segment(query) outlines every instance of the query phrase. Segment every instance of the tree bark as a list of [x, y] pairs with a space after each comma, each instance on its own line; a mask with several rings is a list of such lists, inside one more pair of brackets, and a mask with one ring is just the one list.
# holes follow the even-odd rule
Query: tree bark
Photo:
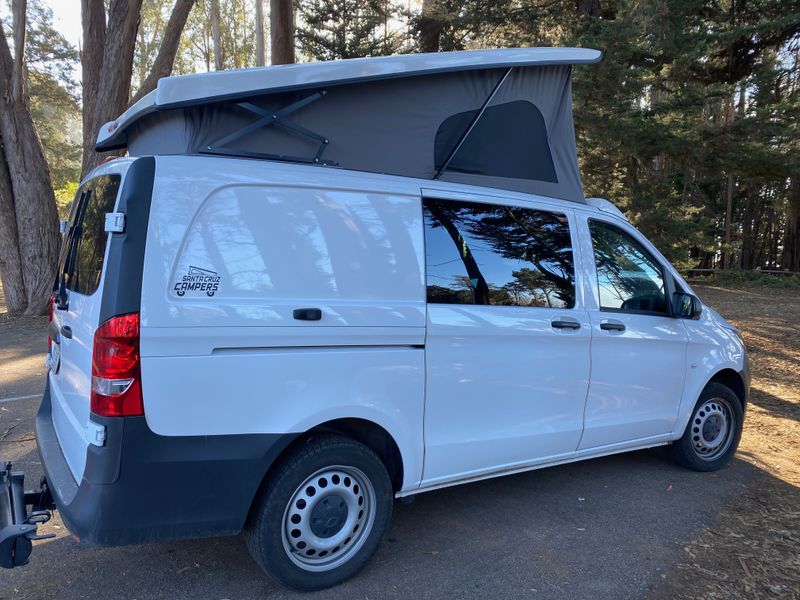
[[294, 34], [294, 17], [292, 0], [270, 0], [270, 26], [271, 48], [271, 61], [273, 65], [286, 64], [291, 64], [295, 62]]
[[82, 163], [82, 175], [88, 171], [91, 165], [85, 152], [86, 148], [93, 148], [97, 133], [94, 124], [103, 58], [106, 33], [106, 20], [104, 0], [82, 0], [82, 13], [83, 47], [81, 53], [82, 83], [82, 103], [83, 145], [84, 153]]
[[260, 67], [265, 65], [265, 43], [264, 20], [264, 0], [255, 0], [256, 16], [256, 51], [255, 64]]
[[21, 101], [25, 97], [26, 89], [26, 71], [24, 65], [24, 56], [27, 28], [27, 0], [12, 0], [12, 15], [14, 26], [13, 32], [14, 48], [14, 66], [12, 80], [12, 86], [14, 97], [17, 102]]
[[[15, 218], [19, 244], [19, 254], [25, 290], [26, 314], [42, 314], [47, 310], [49, 294], [53, 284], [58, 254], [58, 225], [55, 200], [50, 180], [50, 173], [30, 114], [26, 94], [18, 101], [11, 92], [11, 82], [15, 79], [13, 59], [5, 36], [0, 34], [0, 90], [4, 90], [0, 99], [0, 134], [6, 147], [14, 152], [4, 152], [13, 197], [14, 217], [0, 212], [0, 218], [5, 219]], [[8, 209], [8, 202], [4, 202], [4, 208]]]
[[22, 267], [19, 251], [19, 241], [16, 222], [13, 191], [11, 181], [6, 162], [2, 140], [0, 140], [0, 281], [3, 287], [7, 312], [14, 313], [23, 312], [27, 304]]
[[211, 23], [213, 46], [215, 70], [219, 71], [223, 69], [224, 60], [220, 26], [220, 9], [219, 0], [211, 0]]
[[167, 77], [171, 74], [183, 30], [192, 8], [196, 0], [176, 0], [163, 36], [159, 51], [150, 72], [144, 80], [132, 99], [131, 104], [136, 102], [155, 88], [160, 78]]

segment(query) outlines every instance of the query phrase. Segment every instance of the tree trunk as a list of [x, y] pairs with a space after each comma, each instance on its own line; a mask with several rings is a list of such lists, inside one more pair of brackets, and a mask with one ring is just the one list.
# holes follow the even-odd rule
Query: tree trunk
[[790, 196], [787, 207], [786, 221], [783, 244], [783, 254], [781, 260], [781, 268], [796, 272], [800, 272], [800, 179], [793, 176], [790, 186]]
[[[128, 104], [133, 66], [133, 58], [142, 0], [111, 0], [108, 18], [108, 24], [102, 51], [102, 65], [99, 71], [99, 79], [90, 86], [96, 90], [96, 100], [88, 129], [84, 128], [82, 172], [83, 176], [106, 157], [118, 153], [112, 152], [98, 153], [94, 148], [98, 131], [105, 123], [114, 119], [124, 111]], [[91, 72], [84, 72], [84, 82], [97, 74], [93, 68]], [[98, 6], [94, 4], [93, 8], [102, 10], [102, 1]]]
[[725, 219], [724, 232], [723, 263], [723, 269], [727, 269], [731, 267], [730, 253], [731, 251], [730, 246], [731, 242], [732, 220], [733, 192], [734, 182], [734, 178], [733, 174], [728, 174], [727, 181], [727, 193]]
[[221, 21], [219, 0], [211, 0], [211, 12], [210, 16], [213, 46], [215, 70], [219, 71], [223, 69], [224, 62], [222, 41], [221, 37], [220, 20]]
[[0, 140], [0, 281], [3, 287], [6, 309], [11, 313], [17, 313], [25, 310], [27, 303], [23, 275], [22, 264], [19, 252], [19, 241], [16, 222], [13, 191], [11, 181], [6, 162], [2, 140]]
[[192, 8], [196, 0], [176, 0], [171, 14], [156, 58], [150, 72], [144, 80], [132, 99], [131, 104], [136, 102], [155, 88], [160, 78], [167, 77], [171, 74], [183, 30]]
[[576, 0], [576, 13], [580, 16], [598, 17], [600, 14], [600, 0]]
[[[43, 314], [47, 310], [49, 294], [53, 284], [58, 253], [58, 224], [55, 200], [50, 180], [50, 173], [29, 110], [26, 93], [18, 100], [11, 92], [11, 84], [15, 81], [14, 62], [5, 36], [0, 34], [0, 90], [4, 90], [0, 99], [0, 133], [6, 149], [14, 149], [4, 153], [13, 197], [14, 214], [0, 213], [0, 219], [15, 219], [19, 244], [19, 260], [24, 267], [22, 273], [25, 290], [26, 314]], [[4, 201], [3, 208], [8, 209], [10, 204]], [[8, 256], [4, 256], [4, 262], [11, 260]]]
[[273, 65], [290, 64], [295, 63], [294, 32], [294, 17], [292, 0], [270, 0], [270, 26], [271, 48], [271, 61]]
[[255, 0], [256, 8], [256, 53], [255, 62], [256, 66], [262, 67], [265, 66], [265, 44], [264, 21], [264, 0]]
[[24, 56], [27, 28], [27, 0], [12, 0], [12, 11], [14, 27], [13, 31], [14, 49], [14, 63], [12, 79], [12, 88], [14, 97], [17, 102], [21, 101], [25, 97], [26, 89], [26, 70], [24, 66]]
[[421, 13], [417, 26], [419, 33], [419, 47], [421, 52], [438, 52], [440, 49], [440, 42], [445, 23], [444, 19], [442, 18], [440, 0], [423, 0]]
[[83, 47], [81, 53], [82, 85], [82, 98], [83, 108], [82, 112], [83, 138], [82, 143], [84, 151], [82, 163], [81, 177], [89, 170], [91, 163], [87, 160], [86, 149], [94, 146], [96, 140], [97, 132], [94, 127], [94, 117], [96, 110], [106, 33], [106, 20], [104, 0], [82, 0], [82, 13]]

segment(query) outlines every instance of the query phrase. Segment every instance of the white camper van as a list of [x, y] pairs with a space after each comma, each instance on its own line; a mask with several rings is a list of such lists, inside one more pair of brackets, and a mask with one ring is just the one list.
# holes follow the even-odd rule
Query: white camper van
[[[69, 216], [53, 299], [48, 382], [35, 428], [47, 486], [24, 501], [46, 509], [48, 492], [75, 539], [92, 546], [245, 533], [252, 556], [273, 578], [290, 587], [308, 591], [336, 584], [358, 572], [376, 551], [389, 523], [393, 500], [437, 488], [663, 444], [680, 464], [699, 471], [717, 470], [730, 460], [739, 442], [750, 382], [745, 348], [737, 330], [701, 302], [671, 264], [607, 201], [584, 198], [577, 166], [571, 110], [570, 66], [600, 60], [595, 50], [550, 48], [417, 55], [274, 67], [169, 78], [99, 134], [98, 149], [127, 148], [128, 156], [97, 167], [80, 186]], [[35, 512], [6, 562], [23, 563], [35, 537]]]

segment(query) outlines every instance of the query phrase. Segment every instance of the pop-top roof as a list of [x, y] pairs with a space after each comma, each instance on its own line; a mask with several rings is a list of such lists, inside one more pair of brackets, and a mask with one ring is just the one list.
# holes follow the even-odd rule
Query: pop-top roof
[[577, 166], [571, 111], [570, 65], [595, 63], [603, 56], [599, 50], [572, 48], [525, 48], [418, 54], [286, 65], [162, 78], [155, 89], [99, 131], [96, 148], [100, 151], [127, 147], [130, 155], [192, 153], [229, 154], [332, 165], [345, 168], [456, 181], [531, 192], [583, 201]]

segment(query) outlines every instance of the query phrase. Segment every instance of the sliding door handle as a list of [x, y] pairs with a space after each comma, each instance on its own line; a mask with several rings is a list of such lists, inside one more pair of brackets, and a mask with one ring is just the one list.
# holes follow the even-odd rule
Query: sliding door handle
[[581, 324], [577, 321], [563, 320], [555, 320], [551, 322], [551, 326], [556, 329], [564, 329], [577, 330], [581, 328]]
[[622, 332], [626, 329], [624, 324], [619, 322], [604, 322], [600, 324], [600, 330], [611, 331], [617, 331]]
[[319, 321], [322, 317], [322, 311], [318, 308], [298, 308], [293, 311], [293, 318], [296, 320], [315, 321]]

